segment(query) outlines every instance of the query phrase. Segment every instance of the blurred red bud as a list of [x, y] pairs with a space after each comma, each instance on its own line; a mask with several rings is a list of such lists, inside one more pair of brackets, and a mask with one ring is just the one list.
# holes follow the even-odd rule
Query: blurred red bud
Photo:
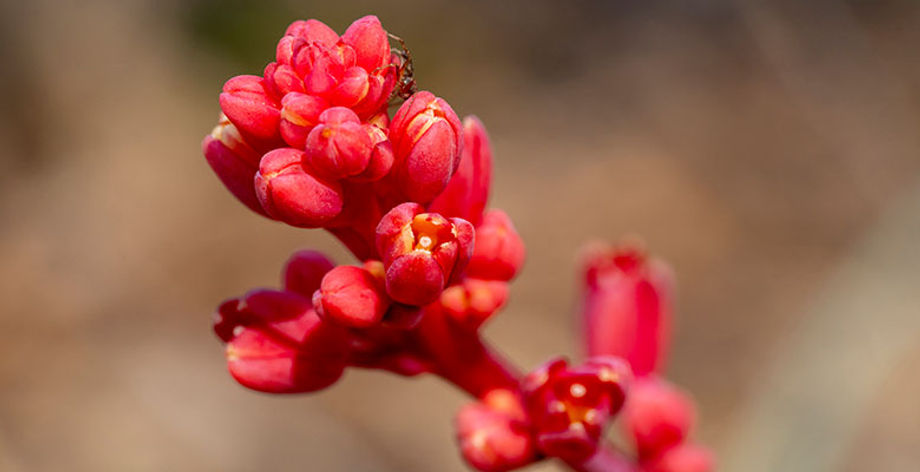
[[390, 125], [390, 137], [396, 159], [395, 168], [395, 185], [412, 201], [423, 203], [431, 202], [445, 187], [459, 164], [462, 145], [461, 135], [462, 127], [459, 119], [447, 102], [425, 91], [415, 94], [406, 101], [395, 114]]
[[463, 146], [459, 165], [444, 191], [429, 205], [429, 210], [449, 216], [466, 219], [476, 226], [480, 226], [488, 199], [492, 172], [492, 152], [488, 136], [482, 123], [474, 115], [464, 118], [463, 125]]
[[229, 306], [232, 302], [226, 302], [221, 307], [226, 313], [222, 328], [226, 328], [232, 321], [236, 323], [229, 335], [226, 352], [230, 372], [236, 380], [246, 387], [269, 393], [294, 393], [315, 391], [329, 386], [340, 377], [346, 364], [347, 352], [347, 334], [343, 329], [323, 323], [312, 309], [308, 299], [289, 292], [265, 290], [250, 293], [238, 300], [235, 306]]
[[525, 257], [525, 250], [523, 242], [517, 232], [508, 216], [502, 210], [494, 209], [485, 213], [481, 224], [476, 231], [476, 242], [472, 258], [466, 273], [472, 277], [493, 280], [502, 280], [509, 281], [514, 277], [523, 265]]
[[305, 150], [308, 164], [323, 175], [333, 179], [339, 179], [357, 175], [364, 171], [370, 162], [373, 151], [373, 144], [370, 136], [358, 117], [349, 109], [342, 107], [333, 107], [324, 111], [319, 117], [320, 124], [313, 128], [306, 139]]
[[339, 266], [327, 273], [323, 279], [320, 287], [317, 308], [323, 318], [344, 326], [360, 328], [366, 328], [378, 324], [382, 319], [389, 306], [389, 300], [385, 292], [383, 280], [376, 277], [364, 268], [351, 266]]
[[660, 457], [653, 460], [642, 469], [648, 472], [712, 472], [715, 468], [715, 461], [712, 452], [705, 448], [694, 444], [681, 444], [664, 452]]
[[390, 56], [390, 48], [387, 33], [376, 16], [368, 15], [353, 22], [342, 36], [343, 41], [355, 50], [357, 65], [370, 72], [386, 64]]
[[292, 147], [300, 149], [304, 148], [307, 136], [312, 129], [319, 123], [321, 113], [329, 107], [328, 103], [321, 98], [301, 93], [292, 92], [285, 95], [281, 102], [282, 106], [280, 116], [280, 133], [285, 142]]
[[261, 142], [273, 143], [280, 139], [279, 129], [280, 113], [278, 106], [267, 93], [263, 77], [248, 75], [241, 75], [229, 79], [225, 84], [219, 98], [220, 106], [225, 115], [243, 134]]
[[526, 423], [516, 419], [483, 403], [473, 403], [462, 408], [456, 416], [455, 423], [457, 437], [462, 455], [469, 465], [480, 471], [487, 472], [502, 472], [517, 469], [535, 460], [535, 455], [532, 439]]
[[462, 271], [471, 254], [473, 243], [473, 226], [461, 219], [448, 220], [437, 213], [423, 213], [424, 207], [415, 203], [405, 203], [395, 207], [382, 218], [376, 229], [376, 246], [386, 269], [386, 285], [388, 294], [395, 300], [410, 305], [424, 305], [436, 300], [448, 282]]
[[443, 291], [440, 297], [440, 303], [446, 313], [460, 323], [470, 327], [478, 327], [490, 317], [504, 306], [507, 301], [509, 293], [507, 282], [466, 278], [460, 283], [449, 287]]
[[586, 342], [589, 355], [605, 354], [620, 356], [628, 360], [637, 376], [646, 376], [662, 368], [668, 345], [670, 332], [673, 277], [670, 269], [662, 262], [649, 259], [644, 250], [638, 244], [625, 244], [618, 247], [613, 247], [602, 245], [586, 250], [585, 261], [584, 317]]
[[624, 426], [635, 444], [639, 456], [643, 458], [655, 457], [664, 451], [682, 442], [686, 437], [695, 419], [695, 408], [691, 399], [676, 387], [657, 377], [646, 377], [636, 381], [630, 391], [624, 414]]
[[263, 155], [255, 180], [257, 195], [262, 206], [271, 217], [292, 225], [302, 227], [318, 227], [331, 220], [342, 211], [343, 199], [342, 189], [338, 183], [325, 181], [308, 173], [302, 164], [303, 152], [290, 148], [280, 148]]
[[288, 259], [282, 272], [283, 286], [285, 290], [310, 298], [316, 290], [320, 288], [321, 281], [326, 274], [335, 267], [333, 262], [320, 252], [312, 250], [303, 250], [295, 253]]
[[202, 143], [202, 151], [209, 165], [224, 185], [232, 194], [249, 208], [258, 213], [267, 216], [257, 198], [253, 183], [253, 179], [256, 173], [260, 155], [247, 144], [234, 126], [222, 115], [219, 124], [215, 127], [210, 135], [205, 137]]

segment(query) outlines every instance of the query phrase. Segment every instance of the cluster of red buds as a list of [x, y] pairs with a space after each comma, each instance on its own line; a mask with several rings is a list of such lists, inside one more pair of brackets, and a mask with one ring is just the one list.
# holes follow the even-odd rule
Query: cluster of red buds
[[[474, 116], [461, 121], [446, 101], [426, 91], [406, 94], [412, 68], [408, 50], [390, 47], [390, 36], [373, 15], [356, 20], [341, 37], [319, 20], [297, 21], [288, 28], [263, 76], [237, 76], [227, 81], [220, 96], [221, 118], [202, 146], [209, 165], [232, 194], [257, 214], [297, 227], [326, 229], [350, 249], [359, 265], [337, 265], [315, 250], [295, 253], [283, 268], [281, 290], [259, 289], [221, 303], [214, 317], [214, 331], [225, 344], [229, 372], [243, 386], [270, 394], [314, 392], [332, 386], [348, 367], [376, 368], [407, 376], [430, 373], [441, 377], [476, 398], [456, 416], [457, 435], [463, 458], [480, 471], [510, 471], [547, 458], [556, 458], [578, 471], [706, 472], [713, 468], [709, 452], [685, 439], [694, 417], [692, 401], [657, 375], [668, 336], [671, 285], [668, 271], [633, 248], [594, 248], [586, 259], [584, 305], [588, 358], [576, 366], [559, 357], [524, 375], [484, 342], [479, 329], [507, 303], [510, 282], [524, 264], [525, 246], [508, 216], [499, 209], [487, 209], [493, 156], [484, 127]], [[616, 446], [605, 439], [606, 429], [619, 415], [634, 444]], [[392, 117], [388, 107], [407, 95]]]

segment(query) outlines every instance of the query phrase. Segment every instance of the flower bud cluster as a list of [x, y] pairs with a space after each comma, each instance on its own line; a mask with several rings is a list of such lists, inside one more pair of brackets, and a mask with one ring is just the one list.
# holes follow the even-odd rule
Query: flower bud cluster
[[[692, 401], [657, 376], [668, 340], [671, 296], [670, 271], [635, 248], [598, 248], [586, 257], [584, 311], [589, 358], [577, 366], [557, 357], [524, 377], [483, 343], [479, 328], [506, 304], [510, 284], [524, 263], [525, 247], [510, 218], [501, 210], [487, 208], [492, 175], [492, 150], [483, 124], [473, 116], [461, 121], [446, 101], [424, 90], [408, 96], [391, 117], [387, 107], [394, 97], [404, 97], [402, 84], [411, 81], [412, 62], [406, 49], [390, 49], [389, 35], [374, 15], [356, 21], [340, 36], [319, 20], [298, 21], [289, 26], [262, 76], [236, 76], [226, 82], [220, 95], [221, 118], [202, 145], [205, 159], [230, 192], [255, 213], [296, 227], [325, 229], [341, 240], [359, 260], [356, 265], [337, 265], [316, 251], [297, 251], [283, 267], [281, 289], [258, 289], [224, 302], [217, 308], [213, 328], [225, 345], [228, 371], [243, 386], [268, 393], [307, 393], [330, 387], [350, 367], [380, 369], [407, 376], [432, 372], [478, 398], [456, 416], [457, 437], [464, 459], [479, 471], [515, 470], [546, 457], [559, 459], [579, 470], [621, 470], [660, 472], [705, 472], [713, 468], [707, 451], [685, 440], [694, 418]], [[604, 431], [622, 409], [624, 423], [636, 449], [635, 460], [611, 452], [603, 440]]]

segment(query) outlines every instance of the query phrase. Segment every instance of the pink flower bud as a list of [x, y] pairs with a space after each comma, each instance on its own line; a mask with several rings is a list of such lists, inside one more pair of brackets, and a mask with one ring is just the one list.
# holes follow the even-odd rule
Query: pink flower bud
[[653, 460], [642, 469], [651, 472], [710, 472], [715, 470], [715, 461], [711, 452], [707, 448], [692, 444], [681, 444], [666, 451], [658, 458]]
[[384, 177], [391, 170], [394, 160], [394, 158], [391, 145], [384, 130], [373, 124], [364, 124], [364, 128], [370, 137], [373, 148], [369, 163], [363, 172], [351, 178], [351, 180], [362, 182], [376, 181]]
[[587, 251], [585, 268], [584, 313], [586, 342], [589, 355], [605, 354], [621, 356], [628, 360], [637, 376], [645, 376], [661, 368], [669, 340], [671, 311], [672, 277], [670, 269], [660, 261], [650, 260], [642, 249], [634, 245], [625, 245], [617, 248], [602, 246]]
[[336, 32], [319, 20], [310, 19], [308, 20], [299, 20], [292, 23], [286, 30], [285, 35], [288, 35], [301, 38], [309, 42], [316, 42], [328, 46], [332, 46], [340, 39]]
[[449, 287], [443, 291], [440, 297], [441, 306], [448, 315], [462, 324], [474, 328], [479, 326], [506, 304], [509, 291], [507, 282], [465, 278], [461, 283]]
[[447, 216], [458, 217], [468, 220], [475, 226], [480, 226], [489, 194], [492, 170], [492, 152], [488, 136], [482, 123], [474, 115], [464, 118], [463, 125], [463, 138], [464, 142], [459, 166], [444, 190], [429, 206], [429, 210], [438, 212]]
[[346, 364], [347, 354], [347, 334], [343, 329], [323, 323], [312, 309], [308, 299], [288, 292], [263, 290], [251, 293], [239, 300], [235, 308], [237, 324], [232, 330], [228, 341], [226, 354], [231, 375], [245, 387], [269, 393], [294, 393], [315, 391], [329, 386], [340, 377]]
[[370, 89], [370, 85], [368, 72], [357, 65], [346, 70], [338, 84], [329, 95], [329, 99], [333, 105], [340, 106], [351, 107], [357, 104], [366, 97]]
[[257, 198], [253, 184], [253, 179], [256, 173], [260, 156], [243, 139], [236, 128], [223, 115], [220, 121], [209, 136], [205, 137], [202, 143], [202, 151], [208, 163], [224, 185], [233, 195], [248, 207], [257, 213], [267, 216]]
[[634, 442], [640, 457], [645, 458], [655, 457], [664, 451], [682, 442], [686, 437], [695, 420], [695, 407], [690, 398], [674, 386], [656, 377], [646, 377], [635, 382], [631, 390], [624, 414], [624, 426]]
[[390, 56], [390, 48], [387, 33], [376, 16], [370, 15], [359, 19], [352, 23], [342, 36], [342, 40], [354, 49], [356, 56], [356, 64], [370, 73], [387, 63]]
[[294, 226], [307, 227], [318, 227], [331, 220], [341, 212], [343, 207], [343, 194], [339, 183], [325, 181], [308, 173], [302, 164], [303, 152], [290, 148], [280, 148], [263, 155], [255, 180], [257, 195], [262, 206], [270, 216]]
[[482, 223], [476, 230], [476, 245], [467, 272], [469, 276], [485, 279], [509, 281], [515, 276], [523, 264], [525, 257], [525, 248], [521, 239], [508, 216], [502, 210], [494, 209], [485, 213]]
[[333, 262], [320, 252], [311, 250], [303, 250], [295, 253], [288, 259], [282, 272], [283, 286], [285, 290], [307, 297], [312, 297], [314, 292], [320, 288], [321, 281], [326, 274], [335, 267]]
[[338, 179], [358, 175], [366, 169], [371, 159], [373, 151], [373, 144], [367, 130], [361, 123], [359, 118], [349, 109], [342, 107], [334, 107], [326, 110], [319, 117], [320, 124], [315, 127], [307, 137], [305, 147], [307, 161], [312, 168], [331, 179]]
[[322, 317], [344, 326], [360, 328], [367, 328], [380, 323], [390, 303], [385, 291], [383, 280], [376, 277], [364, 268], [351, 266], [338, 266], [324, 276], [318, 292], [319, 296], [315, 298], [317, 309]]
[[423, 305], [435, 301], [448, 282], [459, 276], [469, 259], [473, 245], [473, 228], [467, 221], [456, 218], [449, 220], [436, 213], [423, 213], [424, 207], [415, 203], [405, 203], [395, 207], [382, 218], [376, 229], [376, 246], [386, 269], [386, 285], [388, 294], [396, 301], [411, 305]]
[[219, 100], [221, 109], [228, 118], [243, 134], [261, 142], [273, 143], [280, 139], [279, 129], [280, 111], [265, 89], [264, 78], [250, 75], [240, 75], [232, 78], [226, 82], [220, 95]]
[[459, 119], [446, 101], [424, 91], [415, 94], [406, 101], [396, 113], [390, 126], [390, 136], [396, 158], [395, 169], [395, 185], [412, 201], [423, 203], [431, 202], [446, 186], [457, 167], [460, 160], [462, 127]]
[[304, 148], [307, 136], [312, 129], [319, 123], [321, 113], [329, 107], [328, 103], [321, 98], [299, 93], [292, 92], [285, 95], [281, 102], [282, 106], [281, 111], [280, 133], [285, 142], [292, 147], [300, 149]]
[[501, 472], [513, 470], [525, 466], [536, 459], [530, 433], [525, 423], [482, 403], [475, 403], [463, 407], [456, 416], [455, 424], [457, 431], [457, 437], [463, 458], [475, 469], [485, 472]]
[[549, 362], [526, 377], [521, 384], [527, 401], [528, 409], [540, 451], [549, 456], [562, 458], [567, 461], [580, 461], [588, 458], [597, 450], [597, 446], [609, 418], [618, 412], [624, 402], [627, 385], [632, 377], [628, 365], [621, 359], [609, 357], [594, 357], [577, 367], [569, 367], [564, 359], [557, 359]]
[[293, 92], [300, 93], [304, 93], [304, 84], [303, 80], [290, 65], [281, 63], [281, 64], [273, 62], [267, 65], [263, 73], [264, 83], [266, 88], [275, 100], [279, 100], [287, 94]]

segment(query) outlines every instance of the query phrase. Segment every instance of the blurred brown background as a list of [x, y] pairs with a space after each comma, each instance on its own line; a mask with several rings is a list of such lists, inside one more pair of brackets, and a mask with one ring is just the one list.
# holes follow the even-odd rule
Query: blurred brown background
[[[260, 73], [288, 22], [317, 17], [341, 32], [356, 17], [375, 12], [389, 30], [405, 37], [413, 53], [420, 85], [448, 99], [461, 115], [477, 113], [491, 130], [497, 157], [493, 204], [510, 212], [529, 247], [528, 265], [514, 285], [510, 307], [486, 329], [489, 338], [527, 368], [557, 353], [576, 354], [574, 253], [585, 240], [639, 234], [676, 268], [680, 285], [679, 316], [669, 375], [696, 395], [702, 414], [696, 437], [717, 450], [723, 471], [914, 471], [920, 461], [920, 250], [920, 3], [913, 1], [679, 1], [377, 2], [115, 0], [0, 2], [0, 416], [0, 471], [465, 471], [453, 446], [450, 419], [464, 397], [432, 378], [408, 380], [366, 371], [351, 371], [332, 389], [312, 396], [276, 398], [245, 391], [226, 375], [220, 346], [209, 330], [210, 311], [222, 299], [253, 287], [276, 285], [279, 266], [295, 248], [318, 247], [347, 262], [344, 252], [330, 236], [277, 225], [250, 213], [223, 189], [200, 155], [199, 142], [217, 120], [219, 87], [231, 74]], [[558, 470], [551, 463], [530, 470]]]

